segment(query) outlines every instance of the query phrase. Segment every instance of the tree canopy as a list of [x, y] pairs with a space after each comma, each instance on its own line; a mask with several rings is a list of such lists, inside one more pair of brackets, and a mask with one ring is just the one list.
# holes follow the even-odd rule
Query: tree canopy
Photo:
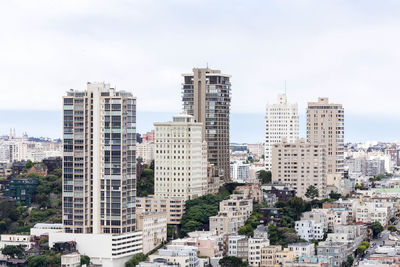
[[139, 253], [139, 254], [134, 255], [129, 261], [125, 263], [125, 266], [128, 267], [134, 267], [140, 263], [141, 261], [145, 261], [147, 258], [143, 253]]
[[272, 175], [271, 171], [261, 170], [257, 172], [258, 178], [261, 182], [263, 184], [267, 184], [271, 183], [272, 179]]
[[373, 236], [376, 237], [384, 230], [384, 227], [378, 222], [377, 221], [373, 222], [370, 226], [370, 228], [371, 228], [373, 232]]
[[318, 198], [319, 196], [319, 192], [317, 188], [313, 185], [310, 185], [307, 189], [305, 195], [307, 198], [311, 199]]
[[20, 246], [10, 245], [6, 245], [2, 250], [2, 254], [5, 255], [9, 256], [13, 258], [21, 258], [23, 255], [23, 248]]
[[232, 256], [226, 256], [219, 260], [220, 267], [244, 267], [248, 266], [247, 262], [243, 262], [240, 258]]

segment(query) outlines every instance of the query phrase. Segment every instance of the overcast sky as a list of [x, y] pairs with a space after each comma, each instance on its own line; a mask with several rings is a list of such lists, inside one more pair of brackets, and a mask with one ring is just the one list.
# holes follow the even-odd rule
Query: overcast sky
[[29, 0], [25, 1], [2, 1], [0, 5], [0, 110], [27, 110], [59, 111], [61, 107], [61, 98], [69, 88], [85, 89], [87, 81], [103, 81], [111, 83], [118, 89], [131, 90], [138, 97], [138, 112], [163, 112], [176, 113], [181, 111], [180, 90], [182, 80], [181, 73], [190, 72], [193, 67], [209, 67], [219, 69], [224, 73], [232, 75], [232, 113], [264, 113], [265, 104], [275, 102], [276, 94], [284, 91], [284, 84], [286, 79], [289, 102], [299, 102], [300, 113], [304, 113], [307, 101], [316, 101], [318, 96], [328, 96], [332, 102], [343, 104], [347, 116], [383, 119], [400, 117], [399, 101], [400, 97], [400, 1], [359, 0], [271, 1], [187, 1], [114, 1], [54, 1]]

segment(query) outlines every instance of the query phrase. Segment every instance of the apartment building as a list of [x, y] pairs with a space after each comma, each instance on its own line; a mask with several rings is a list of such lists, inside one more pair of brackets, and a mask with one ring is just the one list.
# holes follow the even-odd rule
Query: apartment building
[[235, 189], [235, 191], [237, 191], [244, 195], [245, 198], [251, 199], [256, 203], [262, 203], [263, 201], [263, 192], [259, 184], [246, 184], [248, 185], [238, 186]]
[[167, 224], [173, 224], [175, 225], [180, 224], [184, 212], [185, 206], [184, 207], [185, 202], [183, 199], [175, 197], [176, 198], [168, 198], [158, 197], [150, 195], [146, 197], [136, 197], [136, 208], [138, 213], [145, 212], [165, 212], [167, 215]]
[[356, 212], [356, 222], [367, 223], [372, 223], [376, 221], [377, 221], [382, 224], [381, 225], [385, 227], [387, 225], [390, 215], [390, 208], [386, 205], [384, 203], [372, 202], [366, 202], [357, 207]]
[[350, 255], [360, 246], [362, 241], [364, 241], [367, 237], [367, 226], [363, 225], [336, 225], [334, 228], [333, 233], [328, 233], [326, 241], [336, 242], [340, 242], [345, 243], [347, 247], [346, 254]]
[[318, 189], [319, 194], [319, 198], [324, 198], [327, 196], [326, 187], [327, 183], [326, 168], [326, 154], [324, 146], [307, 143], [304, 139], [300, 139], [293, 143], [290, 143], [284, 138], [281, 143], [274, 144], [272, 148], [272, 182], [282, 183], [292, 188], [296, 191], [296, 196], [304, 198], [308, 187], [312, 185]]
[[137, 158], [141, 158], [144, 163], [146, 164], [150, 164], [153, 159], [154, 161], [154, 154], [155, 146], [154, 142], [143, 142], [141, 143], [137, 143], [136, 146]]
[[248, 239], [248, 260], [249, 266], [256, 267], [260, 266], [261, 262], [261, 248], [266, 247], [270, 245], [268, 238], [260, 237], [261, 238], [254, 237]]
[[197, 255], [197, 248], [192, 246], [167, 245], [166, 247], [158, 250], [155, 254], [149, 255], [149, 260], [152, 262], [158, 262], [162, 263], [165, 261], [173, 265], [173, 264], [177, 265], [181, 267], [200, 267], [200, 263], [199, 259]]
[[303, 239], [307, 241], [316, 240], [322, 240], [324, 237], [324, 225], [321, 223], [316, 223], [315, 221], [311, 220], [301, 220], [295, 222], [295, 229], [298, 236]]
[[298, 257], [305, 256], [311, 257], [315, 255], [315, 248], [313, 243], [302, 242], [298, 243], [288, 244], [289, 251], [293, 252], [293, 256], [294, 258]]
[[292, 251], [291, 251], [287, 248], [282, 248], [281, 246], [277, 245], [275, 246], [269, 246], [261, 248], [261, 262], [260, 267], [277, 267], [282, 266], [285, 262], [290, 261], [292, 261], [294, 257]]
[[244, 225], [246, 221], [250, 216], [252, 212], [253, 208], [253, 203], [251, 199], [247, 199], [241, 194], [232, 194], [229, 199], [220, 202], [219, 213], [215, 216], [211, 216], [209, 220], [210, 222], [210, 231], [216, 231], [217, 234], [224, 233], [235, 233]]
[[124, 91], [117, 91], [104, 83], [88, 83], [85, 91], [70, 90], [63, 98], [63, 141], [64, 145], [63, 160], [63, 224], [65, 233], [95, 233], [114, 234], [127, 233], [135, 231], [135, 210], [136, 182], [135, 163], [136, 99], [131, 93]]
[[231, 235], [229, 236], [228, 237], [228, 246], [227, 244], [228, 250], [228, 256], [232, 256], [240, 258], [243, 260], [247, 260], [248, 256], [248, 237], [244, 235]]
[[250, 164], [248, 164], [240, 162], [234, 162], [230, 164], [230, 176], [232, 181], [239, 182], [246, 182], [249, 178], [249, 176]]
[[342, 263], [346, 261], [348, 256], [347, 251], [347, 244], [342, 242], [341, 242], [324, 241], [319, 243], [317, 248], [317, 252], [318, 256], [324, 256], [328, 258], [332, 257], [333, 261], [333, 267], [338, 267], [342, 266]]
[[217, 257], [223, 257], [223, 235], [217, 235], [215, 231], [195, 231], [188, 233], [188, 237], [185, 238], [172, 240], [171, 244], [174, 245], [189, 246], [193, 246], [197, 247], [198, 251], [198, 257], [211, 257], [209, 258]]
[[194, 117], [195, 122], [201, 122], [203, 127], [202, 134], [202, 140], [207, 142], [208, 161], [211, 165], [215, 166], [218, 172], [223, 178], [225, 182], [230, 180], [229, 138], [231, 90], [230, 75], [222, 74], [220, 70], [214, 70], [207, 68], [194, 68], [192, 73], [182, 75], [184, 79], [182, 87], [182, 96], [183, 110]]
[[311, 211], [305, 212], [302, 214], [301, 219], [304, 220], [310, 220], [314, 221], [314, 222], [322, 225], [323, 226], [323, 230], [326, 231], [328, 230], [328, 220], [325, 212], [320, 209], [312, 209]]
[[328, 98], [324, 97], [320, 97], [317, 102], [309, 102], [307, 110], [307, 141], [311, 143], [325, 145], [326, 155], [326, 164], [328, 185], [336, 186], [340, 190], [341, 181], [344, 177], [344, 110], [341, 104], [330, 104]]
[[184, 114], [173, 116], [172, 122], [160, 122], [154, 123], [155, 129], [155, 171], [154, 186], [155, 196], [162, 197], [179, 197], [185, 200], [197, 198], [207, 193], [208, 182], [207, 177], [206, 158], [203, 157], [202, 124], [195, 121], [193, 116]]
[[266, 108], [265, 127], [265, 156], [264, 160], [266, 169], [271, 171], [273, 162], [272, 155], [272, 149], [273, 145], [282, 142], [283, 138], [287, 140], [287, 142], [292, 143], [296, 141], [299, 137], [299, 123], [298, 108], [297, 104], [291, 104], [287, 102], [287, 97], [285, 93], [278, 95], [277, 103], [273, 104], [267, 104]]
[[137, 229], [142, 231], [142, 238], [143, 242], [142, 249], [144, 254], [149, 252], [162, 243], [167, 240], [167, 212], [157, 212], [147, 212], [137, 213], [136, 218]]
[[[49, 246], [53, 247], [56, 242], [67, 242], [72, 240], [76, 242], [79, 252], [89, 256], [94, 264], [101, 264], [105, 266], [124, 266], [125, 261], [134, 255], [142, 252], [142, 233], [136, 230], [136, 213], [135, 208], [136, 186], [136, 159], [135, 155], [136, 131], [136, 98], [129, 92], [116, 90], [105, 83], [87, 83], [87, 90], [82, 91], [71, 89], [63, 98], [63, 190], [62, 194], [63, 202], [62, 224], [64, 232], [49, 232]], [[101, 248], [95, 244], [102, 244]]]
[[249, 153], [259, 159], [264, 155], [265, 150], [263, 144], [261, 143], [253, 143], [251, 144], [247, 144], [247, 148]]
[[325, 214], [327, 222], [328, 229], [332, 229], [337, 225], [345, 225], [348, 223], [349, 213], [345, 208], [332, 208], [328, 209], [314, 209], [312, 210], [318, 212], [322, 212]]

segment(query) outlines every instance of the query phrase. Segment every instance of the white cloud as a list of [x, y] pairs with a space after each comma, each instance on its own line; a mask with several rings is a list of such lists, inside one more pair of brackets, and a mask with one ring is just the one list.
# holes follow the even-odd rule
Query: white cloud
[[346, 111], [362, 114], [400, 115], [397, 102], [400, 96], [399, 55], [400, 38], [398, 34], [400, 29], [399, 4], [394, 1], [288, 1], [62, 1], [27, 1], [3, 1], [0, 5], [0, 75], [0, 109], [34, 109], [55, 110], [61, 108], [61, 97], [68, 88], [84, 89], [86, 81], [107, 81], [121, 89], [133, 90], [138, 99], [138, 108], [147, 111], [164, 111], [175, 112], [181, 109], [180, 97], [181, 73], [189, 72], [192, 67], [209, 65], [232, 75], [233, 95], [232, 112], [264, 112], [265, 103], [275, 101], [277, 92], [282, 92], [286, 79], [290, 101], [297, 101], [303, 110], [307, 101], [314, 101], [319, 96], [329, 96], [333, 102], [343, 103]]

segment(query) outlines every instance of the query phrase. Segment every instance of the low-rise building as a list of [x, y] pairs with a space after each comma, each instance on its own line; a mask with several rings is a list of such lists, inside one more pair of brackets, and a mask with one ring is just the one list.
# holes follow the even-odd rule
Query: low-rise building
[[358, 206], [356, 210], [356, 222], [363, 223], [372, 223], [376, 221], [377, 221], [382, 224], [381, 225], [385, 227], [386, 226], [389, 219], [390, 211], [388, 207], [382, 203], [368, 202], [367, 202]]
[[220, 202], [220, 207], [218, 215], [210, 217], [210, 231], [216, 231], [217, 234], [222, 233], [233, 234], [237, 233], [239, 229], [243, 226], [251, 214], [253, 207], [253, 203], [251, 199], [247, 199], [241, 194], [232, 194], [229, 199]]
[[69, 253], [71, 254], [67, 254], [61, 255], [61, 267], [77, 267], [81, 266], [81, 257], [79, 253]]
[[39, 184], [39, 180], [36, 178], [12, 178], [9, 183], [8, 187], [5, 192], [5, 196], [8, 196], [13, 198], [17, 200], [18, 201], [22, 202], [27, 206], [31, 206], [31, 205], [36, 188]]
[[248, 185], [238, 186], [234, 190], [239, 192], [249, 199], [253, 199], [253, 202], [258, 203], [262, 203], [263, 201], [263, 193], [259, 184], [246, 184]]
[[185, 201], [181, 198], [165, 198], [153, 196], [146, 197], [136, 197], [136, 207], [137, 213], [144, 212], [167, 212], [167, 224], [180, 224], [184, 211], [184, 207]]
[[295, 257], [293, 261], [284, 263], [283, 266], [286, 267], [329, 267], [333, 266], [333, 259], [332, 257], [318, 256], [309, 256], [303, 255], [305, 256], [300, 256], [297, 258]]
[[315, 223], [315, 221], [311, 220], [301, 220], [295, 222], [295, 229], [298, 236], [303, 239], [307, 241], [316, 240], [322, 240], [324, 236], [324, 228], [325, 226], [321, 223]]
[[64, 225], [55, 223], [57, 224], [40, 223], [36, 223], [33, 228], [30, 229], [30, 235], [33, 236], [38, 236], [47, 235], [47, 237], [50, 233], [57, 232], [62, 232], [62, 228], [63, 226]]
[[293, 243], [288, 245], [289, 250], [293, 252], [293, 256], [295, 257], [299, 257], [304, 256], [311, 257], [315, 255], [315, 248], [313, 243], [302, 242], [300, 243]]
[[317, 252], [318, 256], [332, 257], [333, 259], [333, 267], [338, 267], [342, 266], [342, 263], [347, 260], [347, 247], [346, 243], [341, 242], [323, 241], [325, 242], [320, 242], [318, 245]]
[[248, 256], [248, 237], [243, 235], [230, 235], [228, 238], [228, 256], [233, 256], [239, 258], [243, 260], [247, 260]]
[[249, 238], [248, 241], [248, 260], [249, 266], [256, 267], [260, 266], [261, 262], [261, 248], [271, 245], [268, 239], [266, 238], [259, 238], [255, 237], [253, 238]]
[[197, 255], [197, 248], [192, 246], [167, 245], [165, 248], [159, 249], [156, 253], [149, 256], [149, 260], [153, 262], [160, 262], [165, 263], [165, 262], [177, 265], [181, 267], [200, 267], [200, 263], [199, 259]]
[[167, 240], [167, 212], [143, 212], [136, 214], [136, 220], [137, 230], [142, 231], [143, 249], [143, 253], [145, 254], [152, 250], [156, 247], [162, 243]]
[[286, 262], [288, 261], [292, 261], [294, 257], [292, 251], [291, 251], [287, 248], [283, 248], [280, 246], [267, 246], [262, 248], [261, 249], [261, 262], [260, 267], [275, 267], [281, 266]]
[[93, 264], [99, 264], [105, 267], [121, 267], [125, 266], [125, 262], [129, 260], [133, 256], [142, 252], [142, 235], [141, 231], [138, 231], [129, 233], [116, 235], [106, 234], [81, 234], [57, 232], [49, 233], [49, 247], [52, 248], [61, 242], [65, 243], [66, 242], [71, 243], [71, 241], [76, 243], [76, 248], [80, 254], [89, 256]]
[[328, 222], [327, 217], [325, 212], [320, 209], [312, 209], [312, 211], [304, 212], [301, 217], [302, 220], [310, 220], [314, 221], [314, 223], [323, 225], [323, 230], [326, 231], [328, 230]]
[[33, 245], [31, 241], [31, 237], [28, 235], [5, 234], [4, 234], [0, 236], [1, 237], [0, 244], [0, 249], [2, 249], [6, 246], [14, 245], [15, 246], [20, 246], [25, 250], [29, 250]]
[[175, 245], [188, 246], [192, 246], [197, 247], [198, 251], [198, 256], [201, 257], [210, 257], [208, 258], [217, 257], [223, 257], [223, 239], [222, 235], [217, 235], [215, 231], [196, 231], [188, 233], [188, 237], [180, 239], [172, 240], [171, 244]]

